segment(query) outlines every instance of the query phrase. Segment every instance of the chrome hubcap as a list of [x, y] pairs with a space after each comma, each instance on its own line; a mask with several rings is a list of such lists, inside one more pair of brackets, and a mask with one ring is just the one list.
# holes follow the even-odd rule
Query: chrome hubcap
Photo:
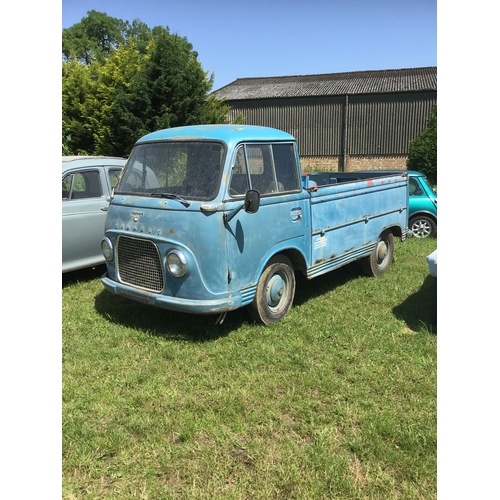
[[386, 258], [388, 253], [388, 249], [387, 245], [385, 241], [381, 241], [378, 246], [377, 251], [377, 259], [380, 264], [385, 258]]

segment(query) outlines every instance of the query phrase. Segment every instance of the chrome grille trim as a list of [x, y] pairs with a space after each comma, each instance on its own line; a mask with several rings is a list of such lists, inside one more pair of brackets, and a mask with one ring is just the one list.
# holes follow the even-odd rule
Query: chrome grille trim
[[129, 237], [120, 235], [117, 240], [117, 269], [119, 282], [153, 292], [160, 293], [164, 290], [164, 278], [160, 255], [157, 246], [152, 242], [146, 239]]
[[242, 306], [246, 305], [252, 302], [255, 296], [257, 288], [257, 286], [251, 286], [247, 288], [242, 290], [241, 289], [242, 302]]

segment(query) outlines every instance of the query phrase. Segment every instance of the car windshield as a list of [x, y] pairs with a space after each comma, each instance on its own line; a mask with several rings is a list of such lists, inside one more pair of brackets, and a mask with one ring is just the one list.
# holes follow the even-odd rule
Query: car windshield
[[210, 200], [214, 198], [218, 191], [222, 166], [225, 158], [225, 148], [223, 144], [217, 142], [199, 141], [166, 141], [151, 143], [139, 144], [133, 150], [118, 184], [115, 189], [115, 194], [130, 194], [146, 196], [176, 198], [181, 200], [190, 199]]
[[423, 179], [424, 182], [433, 194], [437, 196], [436, 190], [434, 189], [432, 185], [427, 178], [427, 177], [424, 176]]

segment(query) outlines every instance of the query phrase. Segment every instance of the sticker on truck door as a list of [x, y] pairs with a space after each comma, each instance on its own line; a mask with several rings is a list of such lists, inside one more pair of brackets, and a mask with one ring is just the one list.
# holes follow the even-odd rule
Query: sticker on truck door
[[328, 241], [326, 236], [320, 236], [314, 240], [314, 249], [322, 248], [323, 247], [327, 246]]

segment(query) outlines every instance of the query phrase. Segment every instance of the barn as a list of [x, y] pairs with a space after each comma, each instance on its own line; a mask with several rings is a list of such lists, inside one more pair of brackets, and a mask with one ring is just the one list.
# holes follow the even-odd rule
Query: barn
[[325, 170], [334, 171], [352, 171], [370, 169], [405, 169], [409, 150], [409, 144], [425, 127], [433, 107], [437, 102], [437, 66], [417, 68], [351, 72], [296, 76], [244, 78], [238, 79], [214, 92], [215, 98], [222, 99], [231, 107], [229, 122], [234, 121], [239, 114], [243, 115], [245, 124], [270, 126], [286, 131], [297, 138], [303, 171]]

